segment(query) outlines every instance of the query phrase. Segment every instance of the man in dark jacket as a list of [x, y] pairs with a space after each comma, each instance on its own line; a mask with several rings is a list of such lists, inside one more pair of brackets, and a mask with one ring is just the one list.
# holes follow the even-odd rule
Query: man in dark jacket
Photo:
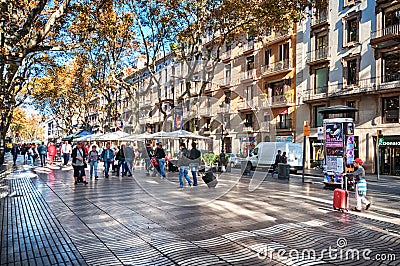
[[198, 167], [200, 163], [201, 152], [196, 148], [196, 143], [194, 142], [192, 142], [192, 149], [190, 150], [190, 154], [189, 158], [194, 161], [192, 161], [189, 166], [192, 174], [193, 180], [193, 186], [198, 186], [198, 183], [196, 174]]
[[13, 157], [13, 166], [17, 165], [16, 164], [16, 161], [19, 153], [20, 151], [19, 146], [17, 144], [13, 144], [13, 145], [11, 149], [11, 153]]
[[41, 166], [44, 167], [45, 165], [46, 158], [47, 154], [47, 146], [44, 145], [44, 142], [42, 142], [42, 144], [37, 148], [40, 158], [41, 162]]
[[158, 161], [159, 166], [160, 170], [160, 174], [162, 178], [166, 178], [164, 167], [165, 163], [165, 159], [166, 155], [161, 143], [160, 141], [157, 145], [157, 147], [155, 150], [154, 154], [156, 158]]

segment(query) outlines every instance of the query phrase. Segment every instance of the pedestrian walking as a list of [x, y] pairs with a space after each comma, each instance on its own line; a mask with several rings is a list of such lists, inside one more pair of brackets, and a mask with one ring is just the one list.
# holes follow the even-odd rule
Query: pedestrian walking
[[185, 143], [180, 143], [180, 151], [178, 161], [177, 163], [179, 167], [179, 188], [183, 188], [184, 186], [183, 176], [185, 178], [187, 182], [190, 187], [192, 186], [192, 181], [188, 175], [188, 171], [190, 162], [189, 163], [190, 158], [190, 154], [186, 147]]
[[70, 161], [70, 156], [72, 152], [72, 148], [71, 144], [67, 141], [65, 141], [61, 148], [62, 149], [62, 153], [64, 161], [63, 165], [65, 166], [68, 165], [69, 159]]
[[109, 142], [108, 144], [107, 142], [106, 147], [101, 154], [101, 161], [105, 162], [104, 163], [104, 170], [105, 178], [108, 178], [109, 176], [109, 171], [111, 163], [114, 161], [115, 156], [113, 150], [111, 150], [110, 146], [111, 146]]
[[121, 168], [121, 176], [125, 176], [129, 171], [131, 177], [132, 174], [129, 170], [126, 160], [126, 154], [125, 156], [126, 149], [126, 145], [124, 144], [122, 144], [118, 152], [117, 151], [116, 160], [120, 161], [117, 167], [117, 176], [119, 176], [120, 170]]
[[50, 142], [47, 149], [48, 151], [48, 155], [50, 163], [50, 165], [53, 165], [54, 163], [54, 159], [57, 154], [57, 149], [53, 142]]
[[162, 144], [160, 141], [157, 145], [157, 147], [155, 150], [154, 154], [156, 159], [157, 159], [159, 168], [160, 170], [160, 174], [162, 178], [166, 178], [164, 166], [165, 166], [165, 158], [166, 156], [165, 151], [162, 146]]
[[142, 153], [142, 157], [144, 158], [145, 164], [146, 175], [150, 175], [151, 165], [151, 158], [155, 157], [154, 156], [154, 153], [152, 148], [151, 147], [149, 143], [147, 143], [145, 148]]
[[191, 147], [192, 145], [192, 149], [190, 150], [190, 154], [189, 158], [193, 161], [189, 164], [193, 179], [193, 186], [198, 186], [197, 175], [197, 171], [200, 164], [201, 154], [201, 152], [195, 147], [197, 146], [195, 142], [192, 142]]
[[72, 164], [74, 171], [74, 177], [75, 185], [81, 180], [85, 185], [89, 183], [86, 181], [85, 166], [86, 161], [85, 159], [87, 155], [86, 154], [82, 143], [78, 142], [76, 146], [72, 151], [71, 155], [72, 159]]
[[88, 160], [90, 167], [90, 177], [92, 180], [93, 174], [94, 174], [96, 181], [98, 178], [98, 166], [99, 154], [97, 150], [96, 151], [97, 146], [93, 144], [92, 149], [88, 154]]
[[122, 175], [129, 173], [128, 176], [132, 176], [132, 172], [134, 169], [134, 151], [132, 147], [131, 148], [130, 143], [127, 143], [124, 149], [125, 161], [125, 165], [122, 166], [125, 167], [125, 171], [123, 168], [123, 173]]
[[44, 167], [46, 162], [47, 151], [47, 147], [44, 143], [43, 141], [41, 144], [42, 145], [39, 145], [37, 149], [38, 151], [41, 163], [41, 167]]
[[20, 151], [20, 150], [19, 146], [15, 143], [14, 143], [11, 149], [11, 153], [13, 158], [13, 166], [16, 166], [16, 163], [18, 155]]
[[353, 177], [356, 183], [355, 195], [356, 203], [356, 207], [355, 207], [350, 210], [354, 211], [361, 212], [362, 208], [362, 202], [366, 205], [365, 209], [367, 210], [370, 208], [371, 204], [366, 197], [367, 191], [367, 184], [365, 176], [365, 170], [362, 166], [363, 162], [360, 158], [356, 158], [353, 164], [355, 168], [358, 168], [352, 173], [346, 175], [348, 175]]

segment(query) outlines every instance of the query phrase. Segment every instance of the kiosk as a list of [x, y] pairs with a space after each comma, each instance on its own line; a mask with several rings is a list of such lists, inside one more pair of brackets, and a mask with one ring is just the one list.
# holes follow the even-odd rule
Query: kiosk
[[354, 159], [354, 133], [355, 125], [352, 116], [359, 110], [353, 107], [341, 106], [331, 106], [333, 107], [328, 107], [321, 110], [319, 112], [324, 115], [323, 125], [324, 131], [324, 183], [326, 188], [331, 188], [344, 187], [343, 177], [342, 174], [353, 170], [352, 166]]

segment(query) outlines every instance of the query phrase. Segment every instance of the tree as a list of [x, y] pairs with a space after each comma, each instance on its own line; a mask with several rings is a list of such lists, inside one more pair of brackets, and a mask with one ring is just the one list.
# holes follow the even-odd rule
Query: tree
[[130, 84], [125, 82], [123, 73], [132, 63], [133, 54], [136, 50], [136, 46], [134, 37], [133, 20], [134, 14], [123, 5], [123, 1], [113, 0], [100, 1], [96, 0], [90, 5], [83, 3], [79, 6], [80, 14], [74, 21], [73, 25], [70, 29], [73, 35], [81, 44], [79, 48], [72, 51], [78, 56], [85, 59], [85, 68], [88, 74], [88, 84], [93, 90], [94, 96], [104, 98], [106, 102], [104, 123], [110, 124], [116, 121], [121, 115], [117, 107], [118, 101], [118, 97], [122, 88], [129, 91]]
[[79, 124], [88, 129], [86, 117], [88, 111], [90, 99], [93, 95], [93, 91], [88, 84], [88, 72], [85, 68], [85, 62], [84, 58], [75, 58], [75, 60], [63, 66], [52, 66], [46, 68], [46, 75], [42, 77], [38, 77], [32, 80], [32, 90], [31, 94], [33, 98], [33, 103], [42, 115], [53, 117], [57, 127], [67, 134], [72, 134], [74, 129], [74, 123]]
[[27, 86], [27, 81], [34, 75], [38, 74], [38, 63], [45, 53], [66, 45], [61, 36], [67, 26], [66, 19], [66, 14], [72, 11], [71, 4], [71, 0], [60, 0], [48, 1], [44, 0], [30, 1], [24, 1], [2, 0], [0, 6], [0, 25], [1, 29], [0, 38], [0, 106], [1, 116], [0, 145], [0, 164], [4, 163], [5, 137], [10, 126], [15, 108], [21, 105], [29, 94], [31, 88]]
[[28, 141], [37, 139], [41, 139], [43, 135], [43, 130], [40, 126], [41, 119], [40, 116], [34, 114], [28, 115], [21, 109], [17, 107], [14, 111], [13, 119], [10, 125], [10, 130], [13, 137], [15, 141]]

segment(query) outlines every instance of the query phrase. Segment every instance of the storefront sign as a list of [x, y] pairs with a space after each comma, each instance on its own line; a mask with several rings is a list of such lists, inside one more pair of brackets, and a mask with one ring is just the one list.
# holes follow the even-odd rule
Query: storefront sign
[[327, 123], [325, 133], [326, 147], [332, 148], [339, 147], [343, 147], [343, 137], [342, 124], [340, 123]]
[[293, 136], [276, 136], [276, 142], [293, 142]]
[[379, 138], [378, 143], [379, 146], [400, 146], [400, 136], [385, 136], [381, 138]]

